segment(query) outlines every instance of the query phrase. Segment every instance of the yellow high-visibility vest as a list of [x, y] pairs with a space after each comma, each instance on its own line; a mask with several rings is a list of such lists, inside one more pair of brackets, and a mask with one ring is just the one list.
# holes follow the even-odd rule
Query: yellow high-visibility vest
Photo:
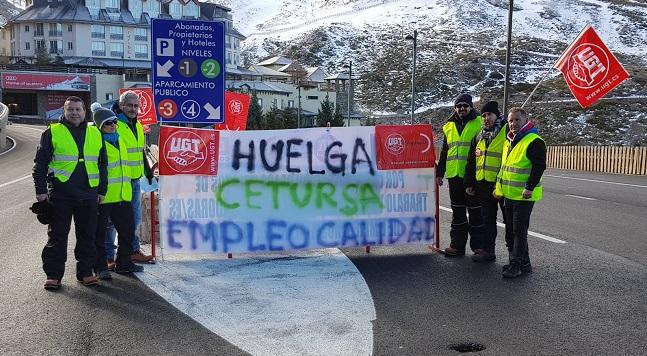
[[98, 187], [100, 178], [98, 162], [103, 140], [100, 131], [94, 126], [88, 125], [85, 130], [85, 138], [83, 146], [83, 158], [80, 158], [77, 145], [69, 129], [62, 123], [51, 124], [50, 129], [52, 137], [53, 156], [48, 166], [54, 172], [54, 176], [60, 181], [64, 183], [68, 181], [79, 162], [83, 163], [88, 177], [88, 182], [90, 187]]
[[543, 189], [542, 185], [543, 177], [534, 189], [529, 199], [524, 199], [522, 193], [530, 176], [532, 165], [526, 154], [528, 146], [536, 139], [544, 140], [538, 134], [530, 133], [525, 136], [511, 149], [509, 140], [504, 144], [502, 164], [497, 180], [495, 188], [495, 193], [508, 199], [513, 200], [517, 200], [540, 201], [543, 195]]
[[506, 123], [486, 148], [485, 138], [478, 141], [476, 148], [477, 149], [476, 164], [476, 181], [482, 181], [495, 182], [500, 169], [504, 144], [507, 140], [506, 133], [507, 124]]
[[105, 143], [108, 160], [108, 186], [106, 195], [103, 204], [127, 201], [132, 201], [132, 190], [131, 179], [129, 175], [129, 167], [125, 164], [128, 160], [128, 154], [125, 143], [123, 141], [120, 136], [119, 141], [119, 148], [118, 148], [107, 142]]
[[465, 173], [465, 168], [471, 142], [480, 131], [481, 127], [481, 116], [477, 116], [466, 124], [459, 136], [455, 122], [451, 121], [446, 123], [443, 127], [443, 132], [447, 142], [448, 147], [445, 176], [446, 178], [463, 177]]
[[143, 127], [139, 121], [136, 122], [135, 128], [137, 131], [137, 138], [135, 135], [127, 124], [121, 121], [118, 121], [117, 131], [120, 137], [125, 143], [128, 155], [128, 160], [125, 162], [129, 169], [129, 177], [132, 179], [139, 179], [144, 173], [143, 151], [145, 142]]

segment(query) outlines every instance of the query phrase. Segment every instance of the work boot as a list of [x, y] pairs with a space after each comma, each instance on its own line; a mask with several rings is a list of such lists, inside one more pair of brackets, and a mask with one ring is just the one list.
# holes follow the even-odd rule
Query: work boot
[[107, 270], [110, 271], [114, 271], [115, 269], [115, 260], [113, 259], [107, 259]]
[[512, 262], [511, 262], [508, 268], [503, 271], [502, 276], [505, 278], [515, 278], [521, 276], [522, 274], [519, 263], [515, 261], [514, 261]]
[[112, 279], [112, 276], [110, 271], [106, 270], [103, 270], [96, 273], [97, 278], [100, 280], [108, 280]]
[[151, 255], [145, 255], [141, 250], [137, 250], [131, 255], [131, 259], [133, 262], [140, 263], [153, 263], [154, 257]]
[[[532, 266], [530, 262], [529, 262], [522, 264], [520, 267], [521, 272], [525, 274], [532, 273]], [[503, 272], [509, 268], [510, 266], [510, 264], [508, 264], [501, 267]]]
[[137, 265], [133, 263], [131, 266], [117, 266], [115, 270], [116, 273], [121, 274], [129, 274], [135, 272], [143, 272], [145, 267]]
[[484, 250], [477, 250], [473, 256], [471, 257], [474, 262], [489, 262], [497, 260], [495, 254]]
[[444, 252], [446, 256], [461, 256], [465, 254], [465, 252], [452, 247], [449, 247], [445, 248]]

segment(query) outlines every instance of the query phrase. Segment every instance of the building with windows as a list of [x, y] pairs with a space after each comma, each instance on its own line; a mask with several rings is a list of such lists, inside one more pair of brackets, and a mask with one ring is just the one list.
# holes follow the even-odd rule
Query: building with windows
[[[42, 76], [42, 83], [57, 81], [51, 71], [89, 74], [90, 85], [86, 93], [77, 93], [89, 101], [107, 101], [117, 98], [119, 88], [151, 84], [151, 18], [191, 19], [223, 21], [226, 27], [225, 60], [226, 72], [235, 73], [244, 69], [238, 67], [240, 63], [240, 42], [246, 38], [234, 28], [230, 8], [212, 3], [202, 3], [197, 0], [26, 0], [24, 10], [10, 20], [0, 32], [0, 63], [8, 73], [3, 72], [3, 80], [6, 75], [16, 77], [10, 71], [42, 69], [38, 72], [29, 74], [32, 78]], [[6, 104], [8, 96], [13, 101], [12, 109], [20, 114], [43, 115], [52, 105], [45, 90], [35, 89], [31, 90], [9, 89], [3, 82], [2, 99]], [[44, 63], [38, 59], [44, 52], [53, 62], [46, 68], [42, 68]], [[26, 103], [32, 100], [36, 93], [37, 104]]]

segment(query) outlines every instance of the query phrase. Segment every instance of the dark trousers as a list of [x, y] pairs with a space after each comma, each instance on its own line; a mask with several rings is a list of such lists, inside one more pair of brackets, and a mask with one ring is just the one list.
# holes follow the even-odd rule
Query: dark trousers
[[[495, 182], [477, 181], [476, 186], [476, 192], [481, 206], [483, 221], [483, 236], [480, 248], [490, 253], [495, 253], [495, 247], [497, 232], [497, 215], [499, 206], [503, 214], [504, 212], [504, 199], [498, 200], [492, 194], [495, 187]], [[504, 214], [504, 222], [506, 221]]]
[[[462, 252], [465, 251], [468, 238], [468, 233], [471, 237], [470, 242], [470, 247], [473, 251], [481, 247], [479, 245], [482, 238], [482, 231], [483, 227], [481, 207], [476, 196], [470, 196], [466, 194], [462, 178], [448, 178], [449, 186], [449, 190], [452, 212], [452, 219], [450, 231], [450, 239], [451, 237], [450, 247], [454, 248]], [[466, 213], [469, 212], [469, 221]]]
[[131, 257], [133, 252], [132, 243], [134, 236], [134, 217], [132, 211], [132, 206], [130, 202], [116, 202], [118, 203], [101, 204], [99, 207], [99, 213], [94, 242], [97, 254], [93, 269], [97, 272], [107, 269], [107, 262], [105, 244], [105, 238], [109, 219], [112, 221], [119, 235], [116, 263], [116, 270], [128, 269], [132, 266]]
[[510, 262], [515, 262], [523, 265], [530, 263], [528, 248], [527, 237], [531, 213], [534, 205], [534, 201], [521, 201], [506, 199], [504, 203], [506, 220], [506, 243], [510, 256]]
[[74, 217], [76, 241], [74, 252], [77, 261], [76, 272], [77, 280], [92, 275], [92, 268], [95, 258], [94, 238], [97, 220], [97, 200], [69, 200], [52, 198], [51, 202], [54, 207], [54, 216], [52, 222], [48, 227], [48, 240], [42, 252], [43, 269], [49, 279], [62, 279], [65, 271], [65, 265], [67, 258], [67, 248], [68, 236], [70, 231], [72, 218]]

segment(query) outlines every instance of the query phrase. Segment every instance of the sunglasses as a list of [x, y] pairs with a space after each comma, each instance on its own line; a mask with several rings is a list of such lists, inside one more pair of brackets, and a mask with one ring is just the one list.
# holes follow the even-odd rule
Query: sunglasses
[[458, 104], [454, 106], [457, 108], [467, 108], [471, 106], [468, 104]]
[[108, 125], [108, 126], [115, 125], [117, 122], [117, 120], [111, 120], [109, 121], [105, 121], [103, 124], [103, 126]]

